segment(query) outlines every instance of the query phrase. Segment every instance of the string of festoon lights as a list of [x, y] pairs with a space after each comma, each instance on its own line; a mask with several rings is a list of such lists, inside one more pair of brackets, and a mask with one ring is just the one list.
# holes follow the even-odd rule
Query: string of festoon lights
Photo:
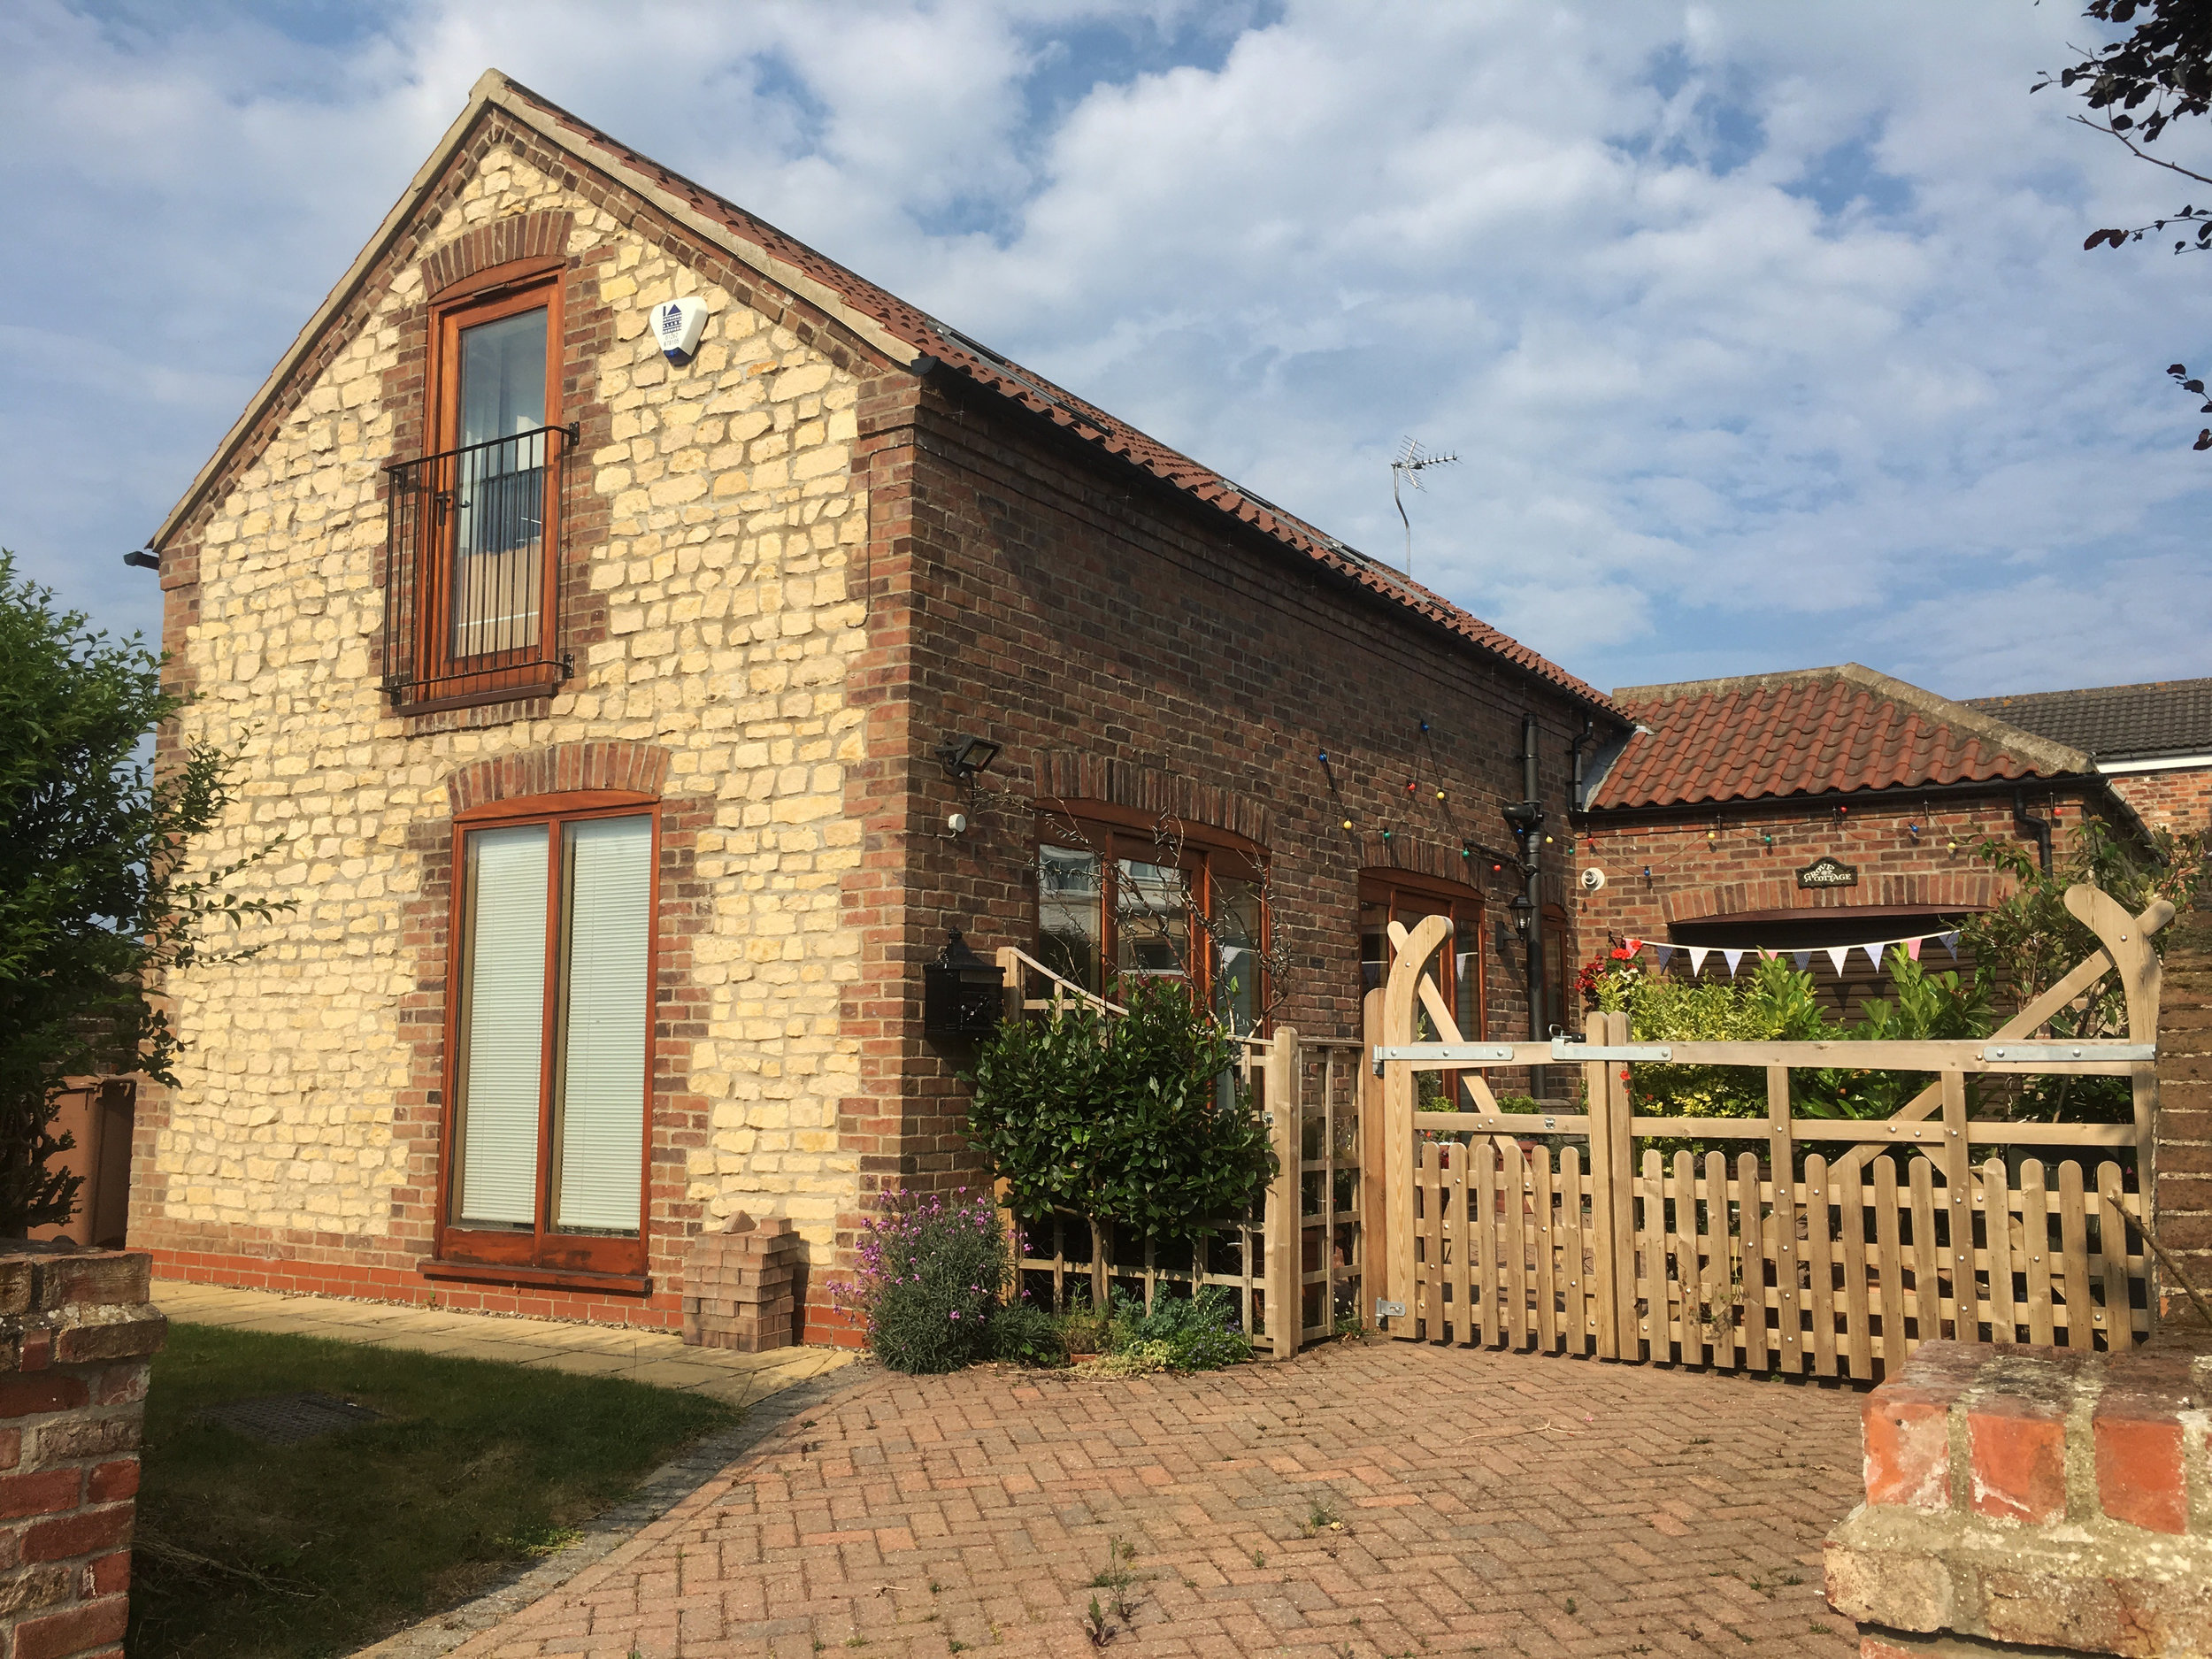
[[1920, 960], [1923, 946], [1931, 939], [1943, 945], [1955, 964], [1958, 958], [1959, 931], [1951, 930], [1839, 946], [1778, 949], [1755, 946], [1664, 945], [1630, 938], [1618, 943], [1608, 955], [1612, 961], [1638, 960], [1647, 950], [1655, 955], [1656, 970], [1664, 973], [1676, 954], [1686, 956], [1692, 978], [1700, 975], [1709, 958], [1719, 957], [1732, 979], [1747, 956], [1756, 959], [1791, 958], [1798, 972], [1807, 972], [1815, 955], [1826, 956], [1839, 978], [1853, 953], [1862, 954], [1875, 972], [1881, 972], [1890, 949], [1901, 949], [1915, 964]]

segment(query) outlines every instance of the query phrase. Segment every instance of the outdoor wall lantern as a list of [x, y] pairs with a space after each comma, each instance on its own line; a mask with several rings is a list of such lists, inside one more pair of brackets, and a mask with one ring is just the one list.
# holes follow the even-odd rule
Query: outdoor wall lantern
[[933, 751], [949, 776], [958, 782], [972, 784], [976, 775], [988, 769], [1002, 752], [1002, 746], [989, 740], [968, 734], [960, 734], [947, 739]]
[[1528, 937], [1534, 907], [1525, 893], [1515, 893], [1508, 905], [1516, 935], [1525, 940]]
[[1004, 1018], [1005, 981], [997, 964], [977, 956], [965, 943], [959, 930], [954, 930], [936, 961], [925, 964], [924, 1032], [932, 1038], [972, 1038], [989, 1036]]

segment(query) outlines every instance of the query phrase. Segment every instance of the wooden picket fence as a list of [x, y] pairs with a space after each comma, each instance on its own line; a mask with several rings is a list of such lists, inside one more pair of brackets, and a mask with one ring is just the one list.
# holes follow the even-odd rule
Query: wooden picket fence
[[[2103, 1161], [2091, 1187], [2078, 1162], [2062, 1161], [2050, 1185], [2041, 1161], [2025, 1160], [2015, 1187], [2001, 1158], [1989, 1158], [1973, 1179], [1970, 1217], [1955, 1220], [1944, 1172], [1928, 1157], [1912, 1157], [1902, 1179], [1892, 1158], [1876, 1158], [1870, 1174], [1837, 1173], [1816, 1153], [1778, 1206], [1770, 1169], [1756, 1155], [1644, 1151], [1632, 1198], [1632, 1339], [1617, 1356], [1752, 1371], [1870, 1379], [1928, 1337], [2101, 1347], [2148, 1334], [2146, 1256], [2129, 1248], [2140, 1195], [2124, 1189], [2121, 1165]], [[1550, 1148], [1486, 1139], [1420, 1143], [1414, 1168], [1413, 1279], [1404, 1334], [1425, 1340], [1595, 1356], [1605, 1304], [1599, 1287], [1595, 1186], [1575, 1145]]]
[[[1379, 1323], [1395, 1338], [1863, 1379], [1888, 1373], [1923, 1340], [2037, 1341], [2088, 1349], [2135, 1341], [2150, 1330], [2152, 1263], [2139, 1247], [2152, 1149], [2158, 963], [2147, 939], [2172, 918], [2162, 903], [2133, 918], [2093, 888], [2076, 887], [2067, 900], [2105, 947], [1990, 1038], [1966, 1043], [1631, 1043], [1625, 1015], [1594, 1015], [1581, 1043], [1464, 1043], [1421, 968], [1448, 933], [1444, 917], [1394, 932], [1397, 961], [1373, 1010], [1382, 1028], [1371, 1053], [1384, 1080], [1366, 1112], [1370, 1210], [1383, 1217], [1374, 1286]], [[1972, 1072], [2127, 1075], [2136, 1103], [2133, 1124], [2015, 1124], [1968, 1118], [1965, 1078]], [[1664, 1064], [1764, 1067], [1770, 1110], [1763, 1120], [1655, 1118], [1632, 1112], [1635, 1068]], [[1894, 1118], [1873, 1122], [1793, 1118], [1790, 1071], [1841, 1066], [1933, 1071], [1939, 1079]], [[1588, 1110], [1541, 1116], [1501, 1113], [1480, 1076], [1486, 1067], [1579, 1064]], [[2036, 1033], [2108, 972], [2121, 975], [2131, 1028], [2126, 1040], [2053, 1044]], [[1414, 1111], [1414, 1069], [1457, 1071], [1474, 1110]], [[1633, 1152], [1637, 1141], [1761, 1141], [1732, 1160], [1720, 1149]], [[2063, 1156], [2050, 1169], [2041, 1155], [2131, 1149], [2133, 1164]], [[1417, 1002], [1444, 1040], [1411, 1043]]]
[[[1250, 1214], [1217, 1219], [1195, 1240], [1162, 1240], [1116, 1227], [1106, 1232], [1107, 1278], [1111, 1286], [1141, 1296], [1148, 1310], [1161, 1293], [1187, 1294], [1209, 1285], [1229, 1292], [1254, 1345], [1280, 1359], [1361, 1319], [1363, 1250], [1361, 1111], [1366, 1048], [1360, 1041], [1303, 1040], [1293, 1027], [1278, 1026], [1270, 1037], [1240, 1039], [1240, 1079], [1271, 1123], [1279, 1169], [1262, 1204]], [[1087, 1222], [1071, 1214], [1024, 1220], [1019, 1268], [1034, 1292], [1044, 1291], [1063, 1310], [1090, 1294], [1093, 1240]], [[1063, 1001], [1079, 1000], [1113, 1014], [1118, 1006], [1068, 981], [1015, 947], [997, 951], [1010, 1018], [1043, 1014]], [[1296, 1310], [1292, 1321], [1276, 1317], [1284, 1309]]]

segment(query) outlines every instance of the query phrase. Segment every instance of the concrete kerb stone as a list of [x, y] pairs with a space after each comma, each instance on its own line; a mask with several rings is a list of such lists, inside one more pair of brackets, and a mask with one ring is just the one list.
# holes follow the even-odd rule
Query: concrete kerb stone
[[659, 1522], [680, 1523], [682, 1514], [713, 1499], [731, 1465], [808, 1414], [881, 1387], [887, 1379], [870, 1362], [785, 1387], [745, 1408], [745, 1419], [738, 1427], [702, 1440], [648, 1477], [630, 1500], [592, 1518], [577, 1541], [544, 1560], [518, 1567], [478, 1596], [357, 1650], [351, 1659], [436, 1659], [615, 1556], [627, 1546], [645, 1547], [651, 1541], [645, 1534]]

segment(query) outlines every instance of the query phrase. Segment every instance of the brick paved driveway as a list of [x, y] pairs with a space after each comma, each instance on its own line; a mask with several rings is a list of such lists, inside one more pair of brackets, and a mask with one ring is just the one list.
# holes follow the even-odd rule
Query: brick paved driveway
[[774, 1655], [776, 1659], [947, 1659], [950, 1654], [1091, 1655], [1082, 1621], [1118, 1540], [1129, 1544], [1128, 1617], [1108, 1643], [1118, 1659], [1225, 1659], [1268, 1654], [1324, 1659], [1417, 1659], [1468, 1654], [1855, 1654], [1853, 1628], [1820, 1601], [1819, 1538], [1855, 1502], [1860, 1484], [1856, 1397], [1847, 1393], [1645, 1367], [1378, 1342], [1200, 1377], [1092, 1382], [987, 1369], [941, 1379], [871, 1373], [813, 1417], [793, 1425], [570, 1585], [456, 1651], [469, 1655]]

